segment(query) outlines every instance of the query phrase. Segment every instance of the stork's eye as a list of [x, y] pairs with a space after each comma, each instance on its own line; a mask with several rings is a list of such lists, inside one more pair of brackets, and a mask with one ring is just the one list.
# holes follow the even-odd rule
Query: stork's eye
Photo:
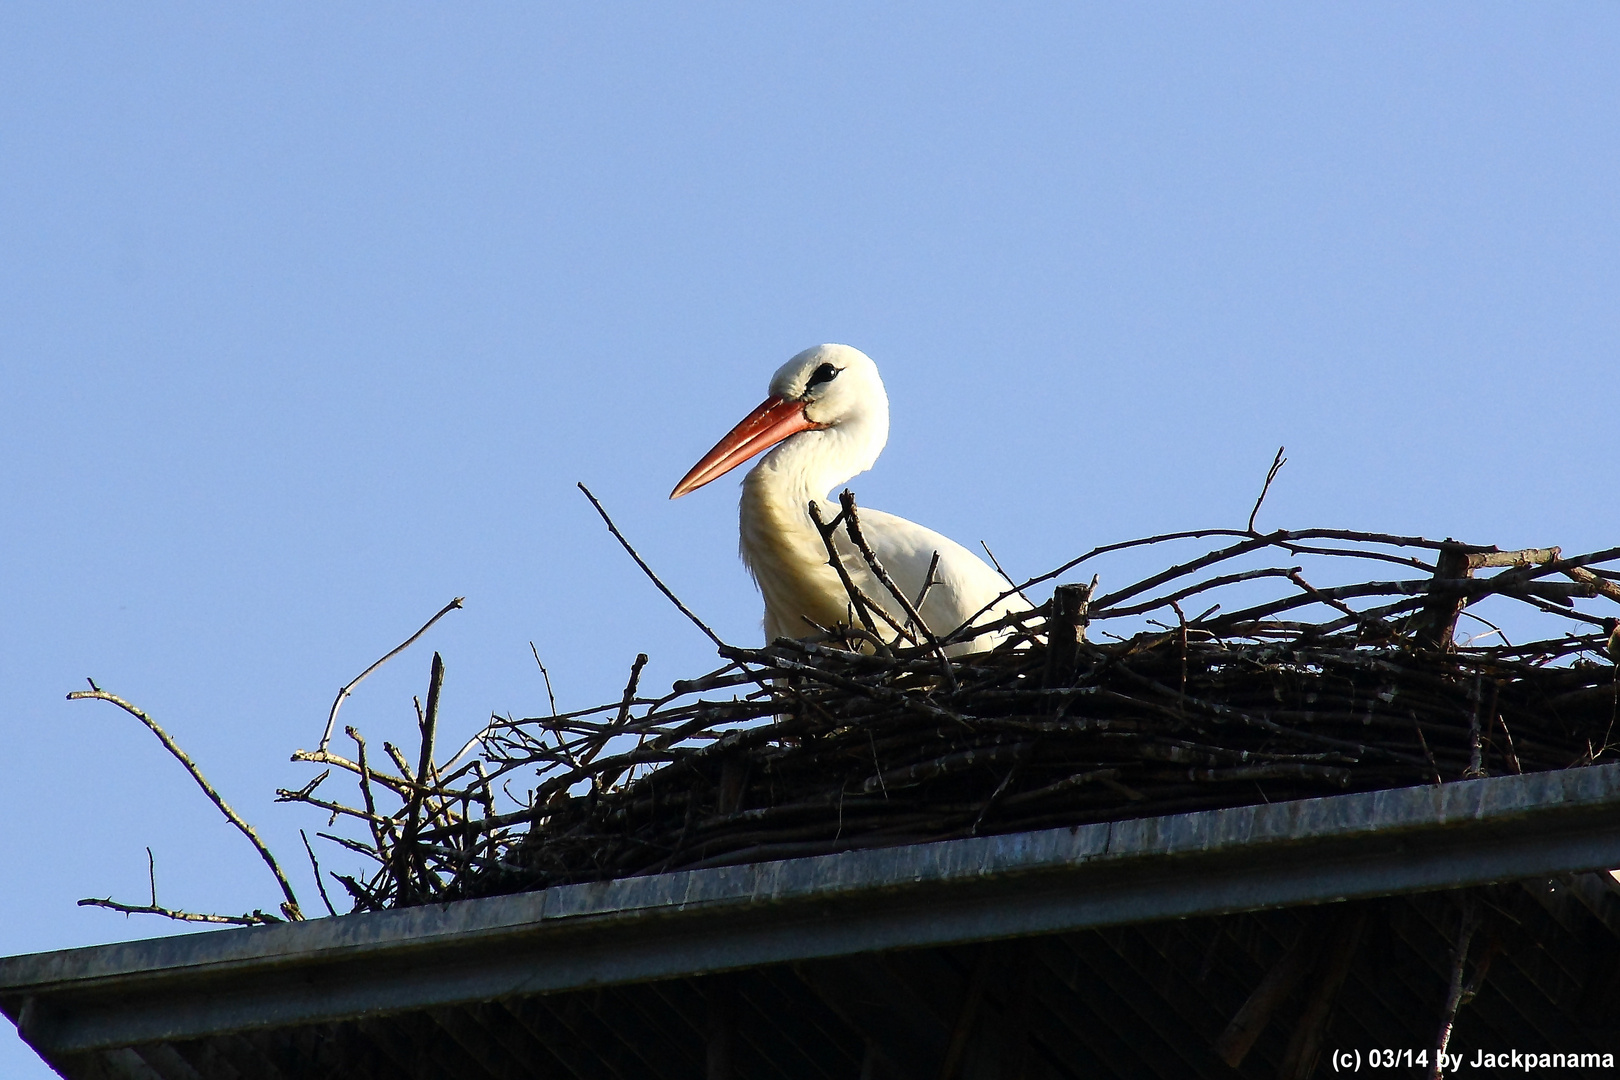
[[830, 363], [823, 363], [813, 373], [807, 383], [807, 389], [830, 381], [838, 374], [841, 369], [836, 368]]

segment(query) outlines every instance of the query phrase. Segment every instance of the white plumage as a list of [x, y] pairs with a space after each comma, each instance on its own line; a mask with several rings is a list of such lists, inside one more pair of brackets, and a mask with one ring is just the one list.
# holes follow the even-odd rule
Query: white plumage
[[[873, 466], [888, 435], [888, 400], [874, 362], [849, 345], [825, 344], [800, 352], [774, 373], [768, 398], [718, 443], [672, 490], [673, 499], [707, 484], [761, 451], [770, 451], [743, 479], [740, 513], [740, 551], [765, 600], [764, 629], [768, 640], [810, 636], [816, 628], [852, 623], [849, 600], [810, 517], [807, 504], [816, 500], [824, 521], [833, 519], [839, 508], [824, 502], [832, 489]], [[862, 507], [858, 514], [862, 533], [897, 588], [913, 601], [921, 592], [935, 552], [940, 558], [920, 613], [929, 630], [942, 638], [978, 614], [979, 625], [1028, 606], [1017, 594], [997, 600], [1008, 588], [1004, 580], [978, 557], [947, 537], [895, 515]], [[836, 540], [843, 564], [861, 590], [902, 622], [905, 615], [840, 528]], [[1002, 635], [995, 632], [949, 648], [956, 655], [992, 648]]]

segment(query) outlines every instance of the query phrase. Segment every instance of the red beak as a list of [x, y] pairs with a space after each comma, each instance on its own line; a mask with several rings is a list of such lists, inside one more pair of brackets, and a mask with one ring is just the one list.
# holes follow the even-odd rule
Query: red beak
[[670, 499], [677, 498], [711, 482], [750, 458], [798, 432], [827, 426], [810, 421], [806, 416], [804, 402], [787, 400], [773, 396], [767, 399], [729, 432], [687, 473], [671, 492]]

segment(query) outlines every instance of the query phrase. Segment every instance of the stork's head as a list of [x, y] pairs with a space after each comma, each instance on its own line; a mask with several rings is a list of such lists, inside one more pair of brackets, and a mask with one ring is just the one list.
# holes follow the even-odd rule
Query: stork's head
[[888, 401], [874, 362], [862, 352], [847, 345], [825, 344], [802, 351], [777, 370], [770, 382], [770, 396], [722, 439], [672, 490], [672, 499], [704, 486], [757, 454], [792, 439], [791, 447], [815, 458], [822, 472], [843, 474], [828, 487], [871, 467], [886, 441], [888, 426]]

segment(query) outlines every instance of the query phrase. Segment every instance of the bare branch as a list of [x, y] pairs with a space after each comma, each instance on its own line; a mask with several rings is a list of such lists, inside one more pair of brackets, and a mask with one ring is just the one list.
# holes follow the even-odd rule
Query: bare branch
[[1006, 572], [1001, 565], [986, 541], [982, 539], [979, 542], [989, 558], [996, 571], [1019, 596], [1024, 602], [1032, 607], [1035, 606]]
[[695, 625], [718, 647], [725, 643], [665, 585], [619, 531], [599, 501], [583, 483], [576, 484], [600, 515], [610, 532], [659, 590]]
[[873, 574], [900, 605], [908, 617], [908, 624], [916, 628], [939, 659], [946, 682], [953, 692], [956, 687], [956, 680], [949, 661], [937, 637], [924, 621], [919, 611], [891, 578], [866, 540], [860, 528], [857, 508], [854, 493], [846, 489], [840, 496], [842, 512], [848, 534]]
[[86, 898], [77, 901], [77, 906], [91, 906], [116, 911], [127, 915], [136, 914], [149, 914], [162, 916], [176, 921], [247, 926], [265, 925], [283, 921], [260, 911], [239, 916], [228, 916], [215, 914], [193, 913], [151, 905], [128, 905], [106, 898]]
[[1246, 531], [1253, 534], [1256, 517], [1271, 486], [1280, 469], [1286, 462], [1284, 455], [1285, 448], [1280, 446], [1267, 473], [1262, 490], [1252, 509], [1247, 522]]
[[[300, 835], [311, 863], [313, 875], [321, 898], [330, 915], [334, 916], [338, 914], [332, 904], [324, 887], [320, 866], [304, 830], [300, 828]], [[155, 906], [155, 886], [154, 888], [153, 901]]]
[[236, 827], [250, 842], [273, 874], [285, 897], [282, 909], [288, 919], [296, 921], [302, 918], [294, 891], [272, 854], [251, 826], [233, 810], [204, 776], [194, 762], [166, 731], [141, 710], [124, 699], [95, 687], [92, 680], [90, 691], [75, 691], [67, 695], [68, 700], [96, 700], [112, 703], [137, 719], [155, 735], [172, 756], [181, 763], [203, 791], [232, 825]]
[[441, 618], [449, 612], [463, 607], [465, 597], [456, 597], [433, 616], [419, 629], [403, 642], [371, 665], [338, 692], [329, 713], [329, 717], [318, 748], [323, 751], [327, 748], [333, 733], [339, 709], [356, 686], [371, 674], [416, 641]]
[[913, 604], [916, 609], [920, 611], [926, 601], [928, 595], [933, 586], [939, 583], [935, 576], [940, 560], [940, 553], [937, 549], [932, 554], [923, 583]]
[[557, 716], [557, 710], [556, 701], [548, 672], [538, 653], [533, 641], [530, 641], [531, 651], [543, 678], [547, 691], [552, 717]]
[[876, 640], [881, 640], [882, 636], [871, 616], [873, 612], [901, 637], [915, 644], [916, 638], [879, 604], [858, 587], [844, 565], [833, 540], [838, 527], [844, 520], [846, 512], [842, 511], [829, 522], [823, 520], [819, 505], [813, 500], [807, 504], [807, 511], [818, 531], [828, 554], [828, 563], [836, 572], [849, 598], [851, 607], [867, 632]]

